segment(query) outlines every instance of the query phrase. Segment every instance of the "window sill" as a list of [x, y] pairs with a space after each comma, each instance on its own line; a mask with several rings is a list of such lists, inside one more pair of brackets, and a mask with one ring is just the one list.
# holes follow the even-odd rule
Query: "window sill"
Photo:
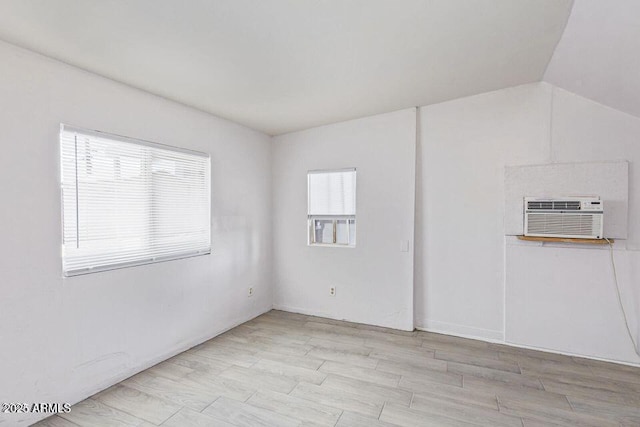
[[352, 249], [356, 247], [356, 245], [339, 244], [327, 243], [308, 243], [307, 246], [312, 247], [327, 247], [346, 248], [350, 248]]
[[571, 243], [590, 244], [609, 244], [609, 242], [613, 243], [615, 239], [608, 238], [610, 239], [576, 238], [545, 237], [519, 235], [516, 237], [520, 240], [530, 241], [549, 242]]
[[69, 278], [89, 274], [121, 269], [140, 266], [153, 264], [184, 259], [197, 257], [211, 254], [211, 249], [201, 251], [189, 253], [178, 254], [160, 257], [155, 257], [138, 260], [100, 266], [63, 271], [63, 278]]

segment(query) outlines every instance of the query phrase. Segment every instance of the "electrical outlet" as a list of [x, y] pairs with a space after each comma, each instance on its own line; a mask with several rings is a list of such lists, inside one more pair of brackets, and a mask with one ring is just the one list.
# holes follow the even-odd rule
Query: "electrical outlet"
[[248, 292], [248, 297], [251, 297], [252, 296], [254, 291], [253, 288], [254, 287], [249, 287]]
[[336, 294], [336, 287], [334, 286], [330, 286], [329, 291], [330, 296], [335, 296]]

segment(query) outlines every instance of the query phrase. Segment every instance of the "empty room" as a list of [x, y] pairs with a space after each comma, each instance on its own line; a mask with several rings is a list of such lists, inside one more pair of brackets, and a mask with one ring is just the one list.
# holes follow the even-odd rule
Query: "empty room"
[[186, 427], [323, 426], [332, 427], [489, 426], [640, 427], [640, 173], [635, 162], [640, 160], [640, 1], [627, 0], [0, 0], [0, 427]]

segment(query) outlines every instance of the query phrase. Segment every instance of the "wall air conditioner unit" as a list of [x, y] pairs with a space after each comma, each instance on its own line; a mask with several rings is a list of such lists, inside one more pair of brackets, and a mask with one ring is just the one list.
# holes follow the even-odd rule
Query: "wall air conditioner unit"
[[599, 197], [578, 197], [544, 198], [524, 197], [524, 236], [578, 238], [603, 239], [603, 204]]

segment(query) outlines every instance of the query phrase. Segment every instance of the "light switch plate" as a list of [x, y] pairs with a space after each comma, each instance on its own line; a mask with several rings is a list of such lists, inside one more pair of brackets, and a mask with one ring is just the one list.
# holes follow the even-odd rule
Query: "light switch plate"
[[403, 240], [401, 241], [400, 242], [400, 251], [403, 252], [409, 252], [409, 241], [407, 240]]

